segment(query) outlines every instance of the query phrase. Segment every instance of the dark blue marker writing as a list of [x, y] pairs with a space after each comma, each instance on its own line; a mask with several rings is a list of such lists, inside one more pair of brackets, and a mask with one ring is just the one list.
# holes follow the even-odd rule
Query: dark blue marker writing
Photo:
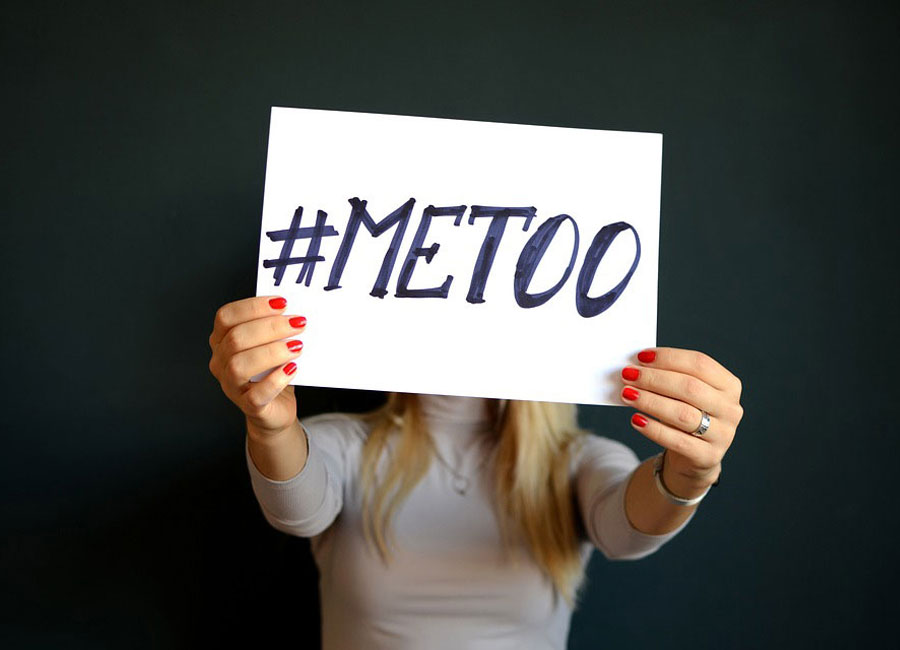
[[454, 216], [454, 226], [459, 226], [467, 206], [463, 205], [437, 208], [430, 204], [424, 211], [420, 222], [398, 278], [395, 296], [400, 297], [435, 297], [446, 298], [453, 279], [453, 275], [448, 275], [441, 286], [423, 289], [409, 289], [408, 285], [419, 257], [425, 257], [426, 264], [430, 262], [439, 249], [440, 244], [435, 243], [428, 247], [423, 247], [425, 237], [433, 217], [448, 216]]
[[496, 252], [504, 233], [509, 217], [525, 217], [523, 231], [527, 231], [536, 213], [536, 207], [497, 207], [473, 205], [468, 220], [469, 225], [473, 225], [475, 218], [492, 217], [491, 221], [477, 257], [471, 281], [466, 299], [469, 303], [475, 304], [484, 302], [483, 294], [487, 280], [493, 264]]
[[[576, 300], [576, 307], [579, 314], [583, 317], [587, 318], [595, 316], [609, 308], [618, 298], [624, 290], [637, 267], [640, 259], [641, 250], [640, 239], [634, 227], [625, 222], [617, 222], [603, 227], [594, 238], [587, 252], [577, 281]], [[632, 264], [625, 276], [615, 287], [603, 295], [596, 298], [590, 298], [587, 294], [593, 281], [596, 269], [612, 242], [618, 234], [629, 228], [634, 234], [636, 246], [635, 256]]]
[[406, 229], [415, 199], [411, 198], [382, 220], [376, 223], [366, 210], [367, 201], [352, 197], [350, 201], [352, 209], [343, 240], [334, 261], [329, 278], [328, 285], [323, 288], [327, 291], [340, 288], [340, 280], [355, 239], [360, 224], [362, 223], [373, 237], [377, 237], [393, 226], [398, 226], [383, 260], [382, 265], [370, 295], [382, 299], [387, 293], [387, 284], [393, 269], [401, 241]]
[[[516, 301], [522, 308], [530, 308], [542, 305], [555, 295], [563, 286], [572, 272], [579, 245], [579, 236], [577, 224], [573, 218], [565, 214], [560, 214], [545, 221], [527, 242], [520, 255], [516, 267], [514, 278], [514, 293]], [[537, 294], [530, 294], [527, 290], [538, 265], [550, 243], [561, 225], [566, 219], [572, 223], [574, 235], [574, 243], [571, 258], [561, 279], [552, 288]]]
[[[568, 214], [560, 214], [545, 221], [530, 237], [520, 253], [512, 279], [515, 300], [520, 307], [533, 308], [544, 304], [560, 291], [572, 273], [580, 243], [577, 222]], [[641, 245], [637, 230], [625, 221], [605, 225], [594, 237], [585, 255], [576, 285], [576, 309], [581, 317], [590, 318], [607, 310], [625, 290], [640, 261]], [[391, 228], [395, 230], [370, 295], [384, 298], [416, 198], [411, 198], [377, 223], [366, 210], [367, 201], [352, 197], [348, 223], [324, 290], [337, 290], [361, 223], [372, 237], [378, 237]], [[319, 209], [314, 227], [301, 227], [303, 209], [302, 205], [295, 210], [289, 229], [265, 232], [270, 240], [283, 242], [279, 258], [263, 260], [264, 268], [274, 268], [275, 286], [279, 286], [287, 265], [302, 264], [296, 282], [310, 286], [316, 264], [326, 258], [319, 254], [322, 238], [339, 235], [334, 228], [326, 225], [328, 214]], [[510, 216], [524, 218], [523, 231], [527, 232], [536, 214], [536, 207], [506, 207], [473, 205], [469, 218], [469, 226], [479, 218], [491, 217], [491, 221], [476, 260], [466, 300], [472, 304], [485, 303], [484, 290]], [[454, 217], [454, 226], [459, 226], [467, 207], [463, 205], [440, 207], [430, 205], [425, 208], [397, 279], [395, 296], [419, 298], [428, 297], [447, 298], [454, 275], [448, 275], [440, 286], [418, 289], [408, 288], [420, 256], [429, 265], [441, 246], [438, 242], [424, 246], [432, 218], [445, 216]], [[588, 296], [598, 268], [614, 239], [624, 230], [631, 230], [635, 238], [636, 248], [635, 257], [626, 275], [615, 287], [595, 299]], [[534, 275], [547, 249], [565, 220], [571, 222], [574, 238], [571, 257], [559, 281], [549, 289], [538, 293], [528, 292]], [[309, 239], [306, 256], [291, 257], [294, 242], [299, 239]]]
[[[333, 227], [324, 225], [328, 214], [320, 210], [317, 215], [315, 227], [300, 227], [304, 207], [300, 206], [295, 210], [290, 226], [287, 230], [267, 231], [266, 235], [273, 241], [284, 241], [279, 258], [263, 260], [264, 269], [275, 267], [274, 276], [276, 286], [280, 285], [286, 266], [294, 264], [303, 263], [296, 282], [301, 283], [305, 277], [305, 285], [309, 287], [316, 263], [325, 259], [318, 254], [322, 237], [327, 236], [337, 236], [337, 232]], [[307, 255], [302, 257], [290, 257], [295, 239], [310, 239]]]

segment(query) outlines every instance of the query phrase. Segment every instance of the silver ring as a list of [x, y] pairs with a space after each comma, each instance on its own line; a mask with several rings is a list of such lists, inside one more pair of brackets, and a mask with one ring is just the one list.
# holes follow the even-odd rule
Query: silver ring
[[710, 425], [711, 421], [709, 415], [706, 411], [702, 411], [701, 419], [701, 423], [695, 431], [691, 432], [691, 434], [699, 437], [704, 435], [707, 431]]

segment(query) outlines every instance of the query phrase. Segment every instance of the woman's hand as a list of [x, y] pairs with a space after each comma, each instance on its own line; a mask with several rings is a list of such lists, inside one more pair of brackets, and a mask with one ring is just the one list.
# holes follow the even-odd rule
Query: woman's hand
[[[249, 423], [259, 432], [265, 434], [277, 434], [292, 425], [298, 416], [293, 386], [288, 383], [297, 366], [292, 360], [298, 357], [302, 349], [302, 342], [298, 340], [281, 340], [305, 330], [306, 319], [301, 316], [281, 315], [287, 304], [283, 298], [274, 296], [248, 298], [225, 304], [217, 310], [209, 343], [212, 353], [209, 365], [210, 372], [217, 378], [225, 395], [244, 412]], [[250, 378], [268, 369], [274, 369], [261, 381], [250, 383]]]
[[[642, 351], [638, 356], [639, 365], [624, 368], [621, 376], [626, 386], [622, 392], [623, 400], [656, 419], [650, 419], [636, 412], [632, 417], [632, 426], [638, 431], [667, 449], [665, 466], [689, 480], [701, 484], [713, 484], [721, 470], [721, 460], [733, 441], [743, 412], [740, 402], [742, 385], [739, 379], [718, 362], [702, 352], [668, 347], [660, 347]], [[701, 424], [701, 411], [706, 411], [710, 418], [709, 429], [701, 436], [691, 435]]]

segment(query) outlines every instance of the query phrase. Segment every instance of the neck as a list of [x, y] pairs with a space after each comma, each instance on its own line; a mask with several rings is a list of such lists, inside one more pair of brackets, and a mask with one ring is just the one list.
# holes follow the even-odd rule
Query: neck
[[492, 421], [492, 411], [490, 401], [485, 398], [445, 395], [419, 394], [418, 398], [423, 417], [430, 422], [445, 425], [459, 425], [469, 427], [490, 428]]

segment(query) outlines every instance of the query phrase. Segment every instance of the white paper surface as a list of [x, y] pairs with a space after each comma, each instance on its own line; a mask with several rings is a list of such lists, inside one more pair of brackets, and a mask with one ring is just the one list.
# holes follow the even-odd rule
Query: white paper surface
[[[537, 126], [334, 111], [272, 107], [256, 295], [280, 295], [289, 301], [284, 314], [305, 315], [304, 348], [291, 384], [591, 404], [621, 405], [619, 373], [641, 349], [656, 345], [659, 224], [662, 134]], [[520, 254], [544, 222], [559, 214], [567, 214], [577, 223], [579, 244], [571, 274], [558, 292], [540, 306], [524, 308], [515, 301], [515, 276]], [[397, 226], [375, 237], [360, 224], [337, 288], [325, 291], [352, 212], [351, 199], [366, 201], [366, 210], [375, 224], [415, 198], [383, 298], [370, 296]], [[600, 228], [620, 221], [630, 225], [613, 237], [585, 295], [594, 300], [623, 281], [635, 261], [638, 240], [641, 254], [626, 286], [607, 310], [586, 318], [576, 308], [577, 283], [589, 248]], [[475, 264], [493, 218], [481, 217], [469, 224], [472, 206], [536, 208], [526, 233], [524, 217], [509, 216], [483, 291], [483, 302], [467, 302]], [[440, 244], [430, 263], [417, 256], [408, 289], [438, 288], [452, 275], [447, 297], [397, 297], [398, 280], [426, 207], [466, 206], [458, 227], [451, 216], [433, 216], [421, 247]], [[265, 260], [307, 257], [312, 237], [294, 239], [289, 256], [267, 232], [288, 231], [299, 206], [303, 207], [299, 228], [313, 228], [319, 210], [337, 234], [320, 237], [318, 254], [325, 259], [312, 265], [312, 279], [298, 283], [303, 263], [286, 264], [279, 284]], [[564, 219], [534, 271], [527, 293], [540, 294], [560, 281], [573, 253], [574, 231], [571, 220]]]

